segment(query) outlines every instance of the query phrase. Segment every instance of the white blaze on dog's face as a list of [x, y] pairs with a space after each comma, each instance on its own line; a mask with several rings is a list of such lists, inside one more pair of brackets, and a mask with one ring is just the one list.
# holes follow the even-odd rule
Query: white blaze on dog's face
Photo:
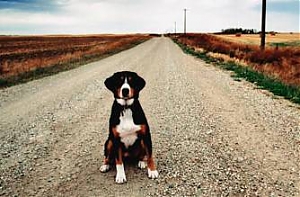
[[139, 91], [143, 89], [145, 85], [145, 80], [136, 74], [137, 73], [127, 71], [124, 71], [120, 72], [114, 73], [114, 75], [106, 79], [105, 82], [106, 87], [114, 93], [114, 96], [117, 102], [121, 105], [131, 105], [134, 101], [134, 99], [137, 99], [139, 95]]
[[131, 80], [131, 78], [126, 76], [123, 84], [118, 92], [119, 92], [118, 95], [119, 93], [119, 98], [124, 99], [132, 98], [133, 96], [134, 91], [133, 88], [132, 89], [128, 82], [128, 80]]

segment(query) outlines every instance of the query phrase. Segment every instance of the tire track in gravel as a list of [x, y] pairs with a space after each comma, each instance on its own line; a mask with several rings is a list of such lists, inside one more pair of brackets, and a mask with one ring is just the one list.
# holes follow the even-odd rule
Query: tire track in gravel
[[[9, 196], [181, 196], [299, 196], [299, 167], [300, 115], [299, 108], [285, 100], [275, 99], [248, 83], [234, 81], [228, 72], [223, 71], [185, 54], [168, 38], [155, 38], [136, 47], [100, 61], [66, 72], [39, 80], [6, 89], [0, 91], [1, 157], [1, 178], [0, 195]], [[115, 71], [130, 70], [135, 71], [145, 78], [147, 85], [141, 93], [140, 99], [150, 125], [153, 140], [154, 152], [160, 175], [158, 180], [149, 180], [146, 175], [146, 171], [141, 171], [133, 165], [126, 165], [127, 183], [123, 185], [114, 184], [115, 169], [102, 175], [99, 171], [103, 156], [103, 145], [107, 136], [109, 115], [113, 96], [104, 88], [103, 81]]]

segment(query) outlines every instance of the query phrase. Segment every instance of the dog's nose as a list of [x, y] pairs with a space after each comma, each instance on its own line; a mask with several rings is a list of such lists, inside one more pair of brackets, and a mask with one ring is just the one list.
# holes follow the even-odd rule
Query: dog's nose
[[124, 88], [123, 87], [122, 92], [123, 97], [127, 97], [129, 94], [129, 89], [128, 88]]

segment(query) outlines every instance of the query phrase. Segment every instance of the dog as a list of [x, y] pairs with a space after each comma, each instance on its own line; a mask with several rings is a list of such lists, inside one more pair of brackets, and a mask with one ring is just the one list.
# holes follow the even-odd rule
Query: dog
[[105, 158], [103, 164], [100, 168], [100, 172], [106, 172], [111, 169], [111, 165], [115, 163], [117, 172], [115, 182], [121, 184], [127, 182], [123, 161], [126, 158], [138, 159], [138, 167], [141, 169], [148, 168], [148, 177], [152, 179], [158, 178], [159, 174], [156, 168], [152, 154], [152, 143], [150, 129], [146, 117], [139, 101], [139, 92], [145, 87], [146, 83], [144, 79], [134, 72], [127, 71], [115, 72], [111, 77], [110, 77], [105, 80], [104, 84], [114, 95], [114, 100], [109, 121], [109, 135], [104, 146], [104, 152]]

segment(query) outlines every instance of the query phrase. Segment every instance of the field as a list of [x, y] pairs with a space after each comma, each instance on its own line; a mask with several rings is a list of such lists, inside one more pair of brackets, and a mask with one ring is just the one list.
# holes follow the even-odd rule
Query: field
[[[233, 36], [218, 36], [207, 34], [189, 34], [185, 36], [181, 35], [176, 37], [176, 41], [196, 50], [202, 50], [206, 52], [210, 55], [223, 60], [235, 61], [242, 64], [250, 67], [255, 70], [277, 79], [289, 85], [300, 87], [300, 47], [295, 46], [277, 47], [268, 46], [264, 51], [261, 51], [258, 45], [244, 44], [251, 41], [257, 43], [259, 39], [257, 35], [237, 37]], [[279, 35], [277, 40], [286, 43], [290, 43], [295, 42], [295, 37], [291, 35], [282, 35], [280, 39]]]
[[[266, 34], [266, 44], [270, 46], [276, 46], [277, 43], [280, 46], [284, 45], [285, 46], [289, 45], [290, 46], [300, 46], [300, 33], [279, 33], [275, 35]], [[249, 44], [260, 45], [260, 35], [256, 34], [247, 34], [249, 35], [244, 34], [239, 37], [238, 37], [235, 35], [216, 35], [219, 37], [233, 42], [240, 43]]]
[[50, 68], [55, 68], [55, 70], [63, 70], [67, 67], [70, 68], [72, 64], [83, 64], [94, 59], [100, 58], [134, 46], [150, 38], [150, 35], [137, 34], [135, 35], [98, 35], [76, 36], [63, 36], [65, 35], [57, 36], [0, 36], [0, 80], [2, 84], [6, 84], [8, 79], [10, 81], [18, 80], [19, 76], [29, 73], [36, 75], [38, 72], [41, 73]]

